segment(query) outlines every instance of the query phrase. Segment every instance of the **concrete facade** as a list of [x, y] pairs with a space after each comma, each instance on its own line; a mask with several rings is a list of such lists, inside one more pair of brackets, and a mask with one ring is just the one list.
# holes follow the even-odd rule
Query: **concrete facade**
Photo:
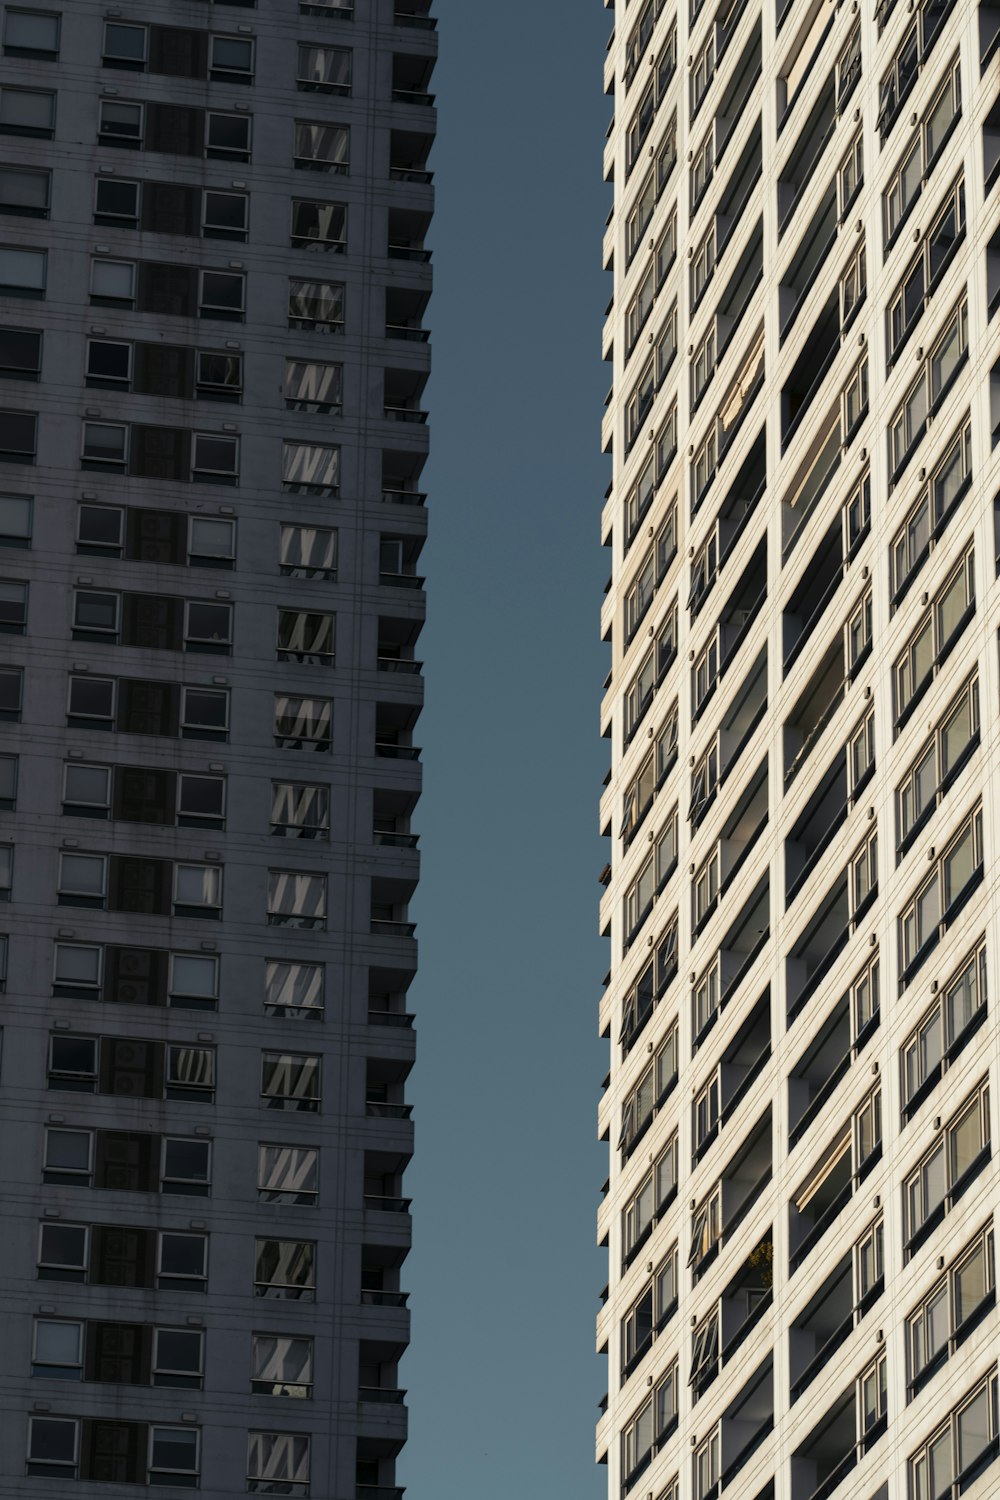
[[603, 248], [615, 285], [603, 339], [613, 378], [602, 433], [614, 470], [601, 524], [612, 566], [601, 626], [613, 654], [601, 714], [612, 755], [600, 826], [612, 843], [600, 924], [612, 947], [599, 1024], [612, 1052], [598, 1120], [611, 1157], [597, 1228], [610, 1265], [597, 1327], [610, 1381], [596, 1436], [610, 1496], [660, 1500], [916, 1500], [996, 1493], [997, 1421], [993, 1220], [999, 1193], [996, 1159], [998, 792], [997, 432], [1000, 415], [1000, 27], [988, 5], [780, 0], [775, 4], [616, 0], [604, 82], [615, 107], [604, 159], [615, 197]]
[[419, 399], [430, 365], [422, 314], [428, 299], [435, 23], [424, 0], [155, 0], [130, 10], [79, 0], [71, 6], [4, 6], [0, 91], [0, 341], [8, 351], [0, 375], [0, 592], [4, 599], [1, 838], [7, 842], [0, 1150], [9, 1254], [4, 1284], [0, 1493], [104, 1493], [143, 1486], [393, 1500], [407, 1413], [396, 1367], [409, 1339], [404, 1265], [411, 1232], [402, 1176], [413, 1146], [404, 1086], [415, 1048], [406, 995], [417, 957], [407, 904], [416, 884], [421, 670], [414, 651], [424, 612], [418, 561], [427, 519], [419, 480], [428, 441]]

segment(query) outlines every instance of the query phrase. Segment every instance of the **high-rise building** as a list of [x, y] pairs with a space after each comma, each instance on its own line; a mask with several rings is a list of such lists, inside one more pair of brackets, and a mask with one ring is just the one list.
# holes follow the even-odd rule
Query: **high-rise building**
[[612, 1500], [982, 1500], [999, 1492], [994, 1244], [1000, 1177], [994, 1157], [1000, 1036], [1000, 711], [998, 528], [1000, 383], [1000, 12], [990, 3], [794, 0], [617, 0], [604, 80], [615, 105], [604, 164], [615, 195], [603, 249], [615, 283], [603, 341], [614, 375], [602, 434], [614, 468], [602, 525], [613, 568], [601, 622], [613, 652], [601, 719], [612, 753], [600, 824], [612, 845], [601, 918], [612, 956], [599, 1022], [612, 1057], [598, 1120], [611, 1157], [598, 1231], [611, 1263], [597, 1327], [610, 1385], [596, 1437]]
[[3, 979], [0, 1162], [8, 1252], [2, 1290], [0, 1495], [131, 1492], [145, 1486], [361, 1500], [397, 1500], [394, 1462], [407, 1430], [397, 1365], [409, 1338], [404, 1278], [410, 1223], [402, 1178], [413, 1144], [404, 1087], [415, 1044], [405, 997], [417, 956], [407, 909], [419, 863], [410, 819], [419, 793], [420, 632], [427, 335], [435, 26], [428, 0], [152, 0], [142, 2], [3, 3], [0, 104], [0, 810]]

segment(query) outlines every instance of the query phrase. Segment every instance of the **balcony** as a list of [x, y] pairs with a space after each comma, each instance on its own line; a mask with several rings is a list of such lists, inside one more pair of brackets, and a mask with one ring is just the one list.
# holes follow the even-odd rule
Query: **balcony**
[[[394, 12], [394, 22], [396, 26], [428, 30], [436, 29], [437, 19], [430, 14], [432, 0], [396, 0]], [[382, 1500], [382, 1497], [372, 1496], [368, 1500]]]
[[821, 156], [831, 138], [836, 121], [836, 104], [834, 75], [832, 71], [822, 88], [793, 148], [780, 171], [777, 188], [779, 236], [787, 230], [805, 188], [811, 179]]
[[[429, 292], [400, 288], [386, 288], [386, 338], [416, 343], [425, 343], [429, 341], [430, 331], [422, 326], [429, 299]], [[407, 372], [393, 370], [392, 374], [400, 378]], [[423, 372], [421, 390], [427, 378], [427, 372]]]
[[836, 243], [838, 228], [838, 214], [836, 184], [831, 183], [794, 252], [791, 256], [779, 287], [779, 306], [780, 340], [782, 344], [790, 332], [815, 282], [827, 264]]
[[817, 396], [841, 346], [839, 291], [835, 291], [824, 305], [803, 346], [800, 355], [781, 391], [781, 449], [784, 453]]
[[691, 1213], [691, 1248], [688, 1262], [696, 1282], [702, 1277], [748, 1213], [771, 1179], [772, 1167], [771, 1108], [749, 1132], [745, 1141], [729, 1161], [712, 1191]]
[[391, 97], [393, 102], [422, 107], [433, 107], [435, 96], [428, 91], [434, 67], [434, 58], [423, 55], [404, 53], [395, 53], [392, 59]]
[[390, 208], [388, 215], [387, 240], [387, 258], [423, 264], [430, 263], [432, 256], [431, 251], [425, 248], [424, 242], [431, 222], [430, 215], [407, 209]]
[[795, 1317], [789, 1330], [789, 1367], [792, 1403], [800, 1398], [850, 1336], [855, 1326], [852, 1256], [849, 1252], [841, 1260], [804, 1307]]
[[816, 547], [782, 613], [783, 672], [785, 676], [810, 639], [823, 614], [837, 591], [844, 576], [843, 541], [843, 525], [839, 514]]
[[783, 726], [784, 784], [786, 792], [807, 761], [844, 698], [846, 683], [843, 634], [839, 631], [836, 639], [823, 656]]
[[828, 892], [794, 944], [786, 962], [786, 992], [788, 1003], [788, 1025], [792, 1023], [808, 1002], [848, 941], [850, 926], [848, 879], [845, 871]]
[[427, 160], [434, 143], [433, 135], [394, 130], [390, 134], [390, 159], [389, 176], [390, 180], [404, 183], [430, 185], [433, 181], [433, 172], [427, 169]]
[[793, 827], [785, 843], [785, 893], [787, 909], [818, 865], [824, 853], [846, 820], [849, 806], [846, 749], [842, 747], [838, 751]]

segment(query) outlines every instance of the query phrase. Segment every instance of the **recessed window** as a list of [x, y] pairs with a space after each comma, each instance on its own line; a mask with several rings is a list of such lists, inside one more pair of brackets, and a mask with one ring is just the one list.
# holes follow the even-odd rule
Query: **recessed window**
[[23, 669], [19, 667], [0, 667], [0, 722], [16, 722], [20, 720], [23, 688]]
[[0, 377], [37, 381], [40, 377], [42, 353], [42, 333], [38, 331], [9, 328], [1, 328], [0, 333]]
[[208, 482], [235, 483], [238, 477], [238, 463], [239, 443], [237, 438], [197, 433], [193, 435], [192, 452], [192, 477], [195, 481]]
[[247, 1467], [247, 1491], [254, 1493], [279, 1493], [295, 1496], [309, 1495], [310, 1461], [310, 1439], [308, 1435], [294, 1433], [250, 1432], [248, 1436]]
[[128, 449], [128, 429], [125, 424], [115, 424], [84, 422], [83, 427], [83, 446], [82, 459], [85, 467], [106, 469], [110, 471], [124, 471], [127, 463]]
[[275, 781], [272, 785], [271, 835], [298, 838], [325, 839], [329, 837], [330, 815], [330, 791], [328, 786]]
[[198, 350], [196, 354], [195, 393], [198, 398], [238, 403], [242, 394], [243, 371], [241, 355]]
[[349, 171], [349, 147], [350, 133], [348, 127], [309, 122], [295, 121], [294, 164], [296, 168], [347, 175]]
[[13, 879], [14, 849], [12, 844], [0, 844], [0, 902], [10, 902]]
[[202, 209], [202, 235], [207, 237], [245, 242], [248, 234], [249, 198], [245, 193], [223, 192], [206, 189], [203, 194]]
[[96, 1091], [98, 1071], [98, 1043], [94, 1037], [66, 1035], [61, 1033], [50, 1036], [48, 1076], [50, 1089], [92, 1093]]
[[[204, 1335], [201, 1331], [173, 1328], [156, 1328], [154, 1335], [154, 1343], [152, 1369], [152, 1384], [160, 1386], [200, 1389], [202, 1384]], [[167, 1140], [164, 1144], [165, 1149], [182, 1144], [190, 1146], [196, 1143]], [[167, 1179], [165, 1166], [163, 1183], [165, 1191]], [[207, 1143], [199, 1143], [208, 1151]]]
[[82, 1376], [83, 1323], [39, 1318], [35, 1320], [32, 1366], [32, 1374], [66, 1380], [81, 1380]]
[[205, 155], [211, 159], [228, 159], [247, 163], [251, 156], [251, 117], [244, 114], [234, 114], [209, 111], [206, 116]]
[[322, 1019], [324, 1007], [324, 970], [322, 965], [281, 960], [268, 960], [266, 964], [264, 1007], [266, 1013], [293, 1019]]
[[58, 904], [98, 908], [105, 906], [107, 878], [107, 861], [105, 856], [67, 853], [60, 854]]
[[254, 39], [220, 35], [213, 35], [210, 40], [209, 75], [212, 81], [252, 84], [254, 69]]
[[335, 579], [337, 574], [337, 531], [332, 529], [293, 524], [283, 524], [280, 529], [279, 562], [280, 572], [286, 576], [311, 579], [316, 578]]
[[123, 304], [131, 305], [135, 298], [136, 267], [134, 262], [96, 259], [92, 260], [91, 275], [91, 301], [100, 305]]
[[43, 250], [28, 250], [9, 247], [0, 247], [0, 294], [41, 299], [45, 297], [47, 273], [47, 252]]
[[0, 213], [28, 217], [47, 218], [49, 213], [51, 174], [47, 171], [32, 170], [0, 165]]
[[352, 71], [352, 51], [346, 48], [300, 44], [298, 48], [297, 85], [300, 90], [325, 92], [340, 95], [349, 95], [351, 91]]
[[278, 661], [294, 661], [299, 664], [332, 666], [334, 662], [335, 615], [308, 611], [278, 609], [276, 649]]
[[71, 763], [64, 768], [63, 813], [105, 819], [110, 816], [111, 789], [111, 771], [108, 767]]
[[212, 776], [180, 771], [177, 776], [177, 826], [213, 826], [222, 827], [224, 822], [226, 781], [224, 776]]
[[169, 1098], [195, 1100], [206, 1099], [210, 1100], [214, 1097], [215, 1083], [215, 1048], [170, 1045], [166, 1050], [165, 1096]]
[[16, 801], [18, 762], [18, 757], [14, 755], [2, 755], [0, 759], [0, 809], [11, 810], [15, 807]]
[[346, 249], [347, 206], [343, 204], [318, 202], [311, 200], [293, 199], [291, 207], [291, 244], [312, 250], [339, 253]]
[[342, 410], [343, 388], [343, 368], [342, 364], [318, 363], [288, 358], [285, 367], [285, 404], [287, 409], [339, 414]]
[[131, 381], [132, 369], [132, 344], [91, 339], [87, 345], [86, 377], [88, 386], [127, 389]]
[[289, 326], [298, 329], [309, 329], [322, 328], [330, 332], [343, 331], [345, 290], [344, 284], [292, 279], [289, 283]]
[[93, 1140], [92, 1132], [88, 1130], [69, 1130], [46, 1128], [45, 1133], [43, 1171], [43, 1183], [89, 1186], [92, 1174]]
[[0, 410], [0, 460], [12, 463], [34, 464], [37, 444], [37, 417], [35, 413]]
[[283, 450], [282, 488], [288, 492], [333, 495], [339, 494], [340, 460], [340, 446], [326, 446], [289, 442], [284, 442]]
[[31, 547], [33, 502], [30, 497], [0, 494], [0, 546], [23, 548]]
[[231, 567], [235, 556], [235, 521], [192, 516], [189, 521], [189, 537], [188, 548], [189, 562], [196, 565]]
[[280, 748], [330, 752], [332, 738], [332, 699], [275, 695], [275, 743]]
[[100, 988], [102, 969], [102, 949], [98, 946], [57, 943], [54, 950], [53, 983], [53, 993], [71, 998], [95, 998]]
[[174, 914], [201, 917], [221, 917], [223, 873], [220, 866], [179, 863], [174, 866]]
[[123, 551], [125, 508], [119, 507], [81, 504], [78, 509], [77, 551], [91, 555], [121, 556]]
[[245, 306], [245, 276], [241, 273], [202, 271], [200, 275], [200, 285], [198, 311], [199, 317], [242, 322]]
[[56, 102], [56, 93], [24, 89], [4, 86], [0, 91], [0, 133], [50, 139], [54, 133]]
[[68, 718], [72, 721], [81, 721], [90, 727], [109, 728], [113, 726], [115, 706], [115, 680], [111, 678], [99, 678], [87, 676], [71, 676], [69, 683]]
[[207, 1276], [208, 1240], [206, 1235], [178, 1233], [161, 1231], [159, 1237], [158, 1287], [205, 1291]]
[[138, 103], [128, 103], [101, 99], [99, 109], [98, 139], [101, 143], [135, 149], [141, 148], [143, 139], [143, 106]]
[[321, 1103], [320, 1060], [317, 1056], [264, 1051], [261, 1057], [261, 1097], [266, 1108], [284, 1110], [318, 1112]]
[[169, 987], [169, 1000], [172, 1007], [190, 1009], [214, 1009], [217, 1003], [219, 978], [219, 958], [192, 954], [172, 953], [171, 957]]
[[228, 739], [229, 699], [228, 689], [211, 689], [185, 686], [182, 690], [181, 709], [181, 733], [183, 737], [222, 740]]
[[325, 929], [327, 910], [327, 881], [325, 876], [284, 870], [268, 870], [267, 924], [302, 929]]
[[61, 17], [57, 14], [7, 8], [4, 31], [4, 55], [30, 57], [49, 60], [57, 58], [59, 53]]
[[258, 1297], [287, 1300], [315, 1301], [315, 1243], [311, 1241], [256, 1239], [254, 1295]]
[[126, 227], [138, 227], [140, 212], [140, 182], [101, 177], [95, 181], [95, 196], [94, 219], [95, 223]]
[[79, 1425], [75, 1419], [53, 1418], [34, 1416], [29, 1418], [27, 1460], [27, 1471], [29, 1475], [64, 1479], [75, 1478], [78, 1463]]
[[251, 1376], [251, 1388], [254, 1394], [307, 1399], [312, 1396], [313, 1376], [313, 1341], [311, 1337], [296, 1337], [287, 1335], [253, 1334], [252, 1339]]
[[146, 26], [105, 22], [102, 58], [103, 66], [139, 71], [145, 70], [147, 55], [147, 30]]

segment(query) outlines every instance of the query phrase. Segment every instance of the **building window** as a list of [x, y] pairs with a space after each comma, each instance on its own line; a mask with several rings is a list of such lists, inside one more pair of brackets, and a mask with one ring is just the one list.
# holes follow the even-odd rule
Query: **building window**
[[210, 159], [228, 160], [234, 162], [249, 162], [251, 158], [251, 135], [252, 121], [249, 115], [207, 111], [205, 118], [205, 156]]
[[294, 164], [295, 168], [329, 172], [345, 175], [349, 173], [349, 150], [350, 132], [347, 126], [297, 121], [294, 125]]
[[215, 1090], [215, 1068], [216, 1060], [214, 1048], [171, 1045], [166, 1048], [165, 1098], [213, 1102]]
[[228, 35], [213, 34], [209, 40], [209, 76], [212, 81], [245, 84], [253, 83], [255, 40]]
[[0, 667], [0, 722], [19, 722], [21, 714], [23, 683], [23, 669], [18, 667]]
[[335, 579], [337, 574], [337, 531], [331, 528], [322, 528], [299, 524], [282, 524], [280, 529], [279, 570], [285, 576], [310, 579]]
[[290, 661], [300, 664], [330, 666], [334, 664], [334, 639], [335, 615], [279, 608], [277, 615], [276, 655], [279, 661]]
[[280, 1493], [299, 1496], [309, 1495], [310, 1455], [310, 1440], [309, 1435], [256, 1431], [248, 1433], [247, 1466], [247, 1491], [255, 1493]]
[[978, 806], [964, 821], [935, 863], [932, 873], [923, 881], [897, 920], [899, 948], [900, 984], [904, 987], [940, 936], [941, 924], [948, 925], [983, 871], [982, 809]]
[[280, 960], [266, 960], [264, 1007], [267, 1014], [294, 1019], [322, 1019], [325, 1001], [324, 968], [319, 964]]
[[297, 86], [300, 90], [324, 92], [340, 95], [349, 95], [351, 91], [352, 63], [352, 51], [346, 48], [298, 44]]
[[27, 1474], [34, 1476], [58, 1478], [62, 1480], [76, 1478], [79, 1459], [79, 1423], [76, 1419], [33, 1416], [29, 1417], [27, 1456]]
[[275, 743], [279, 748], [311, 750], [315, 752], [329, 752], [332, 739], [332, 700], [275, 695]]
[[254, 1394], [303, 1399], [311, 1399], [313, 1392], [313, 1339], [308, 1337], [254, 1333], [252, 1337], [251, 1356], [251, 1389]]
[[[243, 321], [245, 308], [246, 275], [241, 272], [226, 272], [203, 270], [199, 273], [198, 317], [225, 321]], [[235, 446], [236, 439], [227, 440], [231, 446]]]
[[322, 329], [328, 332], [343, 332], [344, 317], [345, 286], [341, 284], [297, 279], [291, 279], [289, 283], [289, 308], [288, 315], [289, 327], [304, 330]]
[[934, 1500], [940, 1496], [962, 1493], [996, 1456], [998, 1428], [997, 1417], [997, 1378], [995, 1370], [984, 1377], [908, 1460], [909, 1493], [913, 1500]]
[[60, 859], [58, 894], [58, 904], [103, 909], [106, 903], [107, 861], [105, 856], [61, 852]]
[[24, 635], [27, 630], [28, 584], [9, 580], [0, 580], [0, 633]]
[[42, 333], [38, 331], [10, 328], [0, 329], [0, 377], [37, 382], [40, 377], [42, 357]]
[[8, 7], [6, 11], [3, 44], [3, 55], [52, 60], [59, 57], [61, 16], [34, 10], [16, 10]]
[[929, 418], [947, 391], [968, 354], [968, 303], [964, 295], [951, 314], [919, 373], [890, 422], [888, 432], [890, 483], [895, 485], [923, 435]]
[[268, 873], [268, 925], [310, 929], [326, 929], [327, 882], [325, 876], [270, 869]]
[[258, 1200], [264, 1202], [286, 1203], [301, 1206], [316, 1206], [318, 1199], [319, 1154], [317, 1148], [263, 1143], [258, 1146]]
[[945, 652], [964, 627], [975, 610], [975, 585], [974, 552], [971, 545], [945, 582], [894, 666], [895, 733], [902, 728], [931, 680], [935, 667], [939, 665]]
[[950, 1121], [933, 1148], [907, 1176], [903, 1184], [904, 1256], [908, 1260], [955, 1203], [989, 1158], [990, 1146], [989, 1090], [985, 1080]]
[[286, 492], [333, 496], [339, 495], [340, 477], [340, 447], [312, 445], [285, 441], [283, 448], [282, 487]]
[[184, 650], [196, 653], [230, 655], [232, 648], [232, 606], [227, 604], [213, 604], [197, 600], [189, 600], [185, 602]]
[[328, 839], [330, 826], [330, 790], [328, 786], [285, 782], [272, 782], [271, 833], [280, 837]]
[[13, 810], [16, 804], [18, 765], [18, 756], [2, 755], [0, 759], [0, 810]]
[[967, 417], [934, 470], [931, 479], [893, 539], [890, 548], [890, 580], [894, 607], [900, 602], [909, 584], [928, 554], [932, 535], [936, 535], [971, 483], [971, 423]]
[[83, 1376], [83, 1342], [84, 1324], [78, 1321], [72, 1322], [36, 1317], [34, 1324], [32, 1362], [32, 1375], [68, 1380], [81, 1380]]
[[174, 916], [220, 918], [222, 913], [222, 896], [223, 874], [220, 866], [183, 863], [177, 863], [174, 867]]
[[28, 169], [0, 164], [0, 213], [18, 216], [44, 219], [48, 217], [50, 202], [51, 172]]
[[140, 149], [143, 143], [143, 104], [102, 99], [99, 104], [98, 139], [100, 143], [125, 148]]
[[91, 264], [91, 303], [98, 305], [113, 305], [132, 306], [135, 299], [136, 267], [135, 262], [93, 258]]
[[137, 71], [145, 71], [147, 57], [148, 32], [146, 26], [105, 22], [102, 55], [102, 66]]
[[320, 1059], [315, 1056], [264, 1051], [261, 1062], [261, 1097], [266, 1108], [312, 1112], [318, 1112], [321, 1106]]
[[204, 189], [202, 199], [201, 233], [203, 237], [245, 242], [248, 234], [249, 206], [249, 197], [246, 193], [228, 192]]
[[38, 416], [34, 413], [0, 409], [0, 461], [11, 463], [34, 464], [36, 456]]
[[315, 1300], [315, 1243], [310, 1241], [257, 1239], [255, 1243], [255, 1272], [254, 1295], [260, 1297], [283, 1300], [298, 1300], [311, 1302]]
[[152, 1385], [182, 1388], [201, 1389], [203, 1380], [204, 1336], [201, 1332], [174, 1328], [155, 1328], [153, 1342]]
[[152, 1425], [149, 1430], [149, 1453], [147, 1483], [151, 1485], [168, 1485], [180, 1487], [196, 1487], [198, 1482], [199, 1464], [199, 1432], [190, 1428], [180, 1428]]
[[953, 1061], [986, 1013], [987, 999], [986, 943], [982, 943], [946, 986], [900, 1048], [900, 1063], [903, 1117], [909, 1118], [940, 1079], [945, 1068]]
[[343, 395], [343, 366], [339, 364], [320, 363], [289, 359], [286, 363], [284, 395], [287, 409], [339, 415], [342, 411]]
[[0, 134], [4, 134], [51, 139], [54, 133], [56, 106], [56, 93], [5, 86], [0, 89]]
[[168, 1002], [172, 1007], [190, 1009], [215, 1009], [218, 999], [219, 977], [219, 959], [215, 957], [181, 953], [171, 953]]
[[906, 850], [937, 804], [939, 790], [943, 791], [978, 743], [979, 731], [979, 684], [976, 676], [963, 689], [949, 707], [941, 724], [923, 748], [896, 792], [897, 834], [897, 858]]
[[922, 1386], [948, 1359], [982, 1314], [995, 1304], [994, 1236], [991, 1227], [980, 1233], [959, 1255], [947, 1274], [941, 1277], [906, 1320], [908, 1400], [912, 1398]]

